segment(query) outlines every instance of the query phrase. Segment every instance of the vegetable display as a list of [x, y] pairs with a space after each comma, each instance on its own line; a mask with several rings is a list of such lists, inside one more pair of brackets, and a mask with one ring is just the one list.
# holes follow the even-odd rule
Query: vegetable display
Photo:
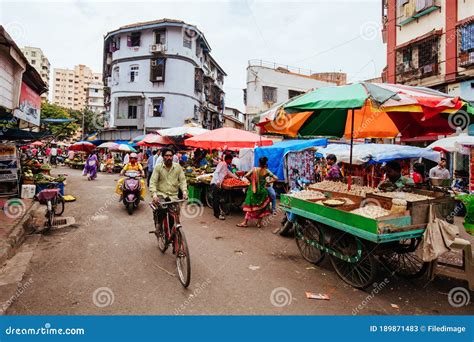
[[365, 197], [367, 193], [372, 193], [376, 191], [376, 189], [367, 186], [351, 185], [351, 190], [348, 190], [348, 185], [340, 182], [328, 181], [324, 181], [314, 184], [309, 187], [311, 189], [320, 190], [324, 190], [348, 194], [363, 197]]

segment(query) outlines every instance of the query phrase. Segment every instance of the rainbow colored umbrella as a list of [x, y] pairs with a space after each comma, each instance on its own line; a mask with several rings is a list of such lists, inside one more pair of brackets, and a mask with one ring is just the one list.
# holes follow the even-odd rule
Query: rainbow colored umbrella
[[296, 99], [287, 103], [273, 121], [258, 124], [264, 132], [284, 134], [292, 137], [319, 136], [367, 138], [393, 138], [397, 136], [410, 137], [425, 135], [444, 135], [453, 133], [456, 128], [456, 120], [449, 116], [457, 113], [457, 118], [466, 125], [471, 122], [472, 109], [469, 104], [458, 98], [428, 88], [391, 84], [356, 83], [344, 86], [321, 88], [303, 95]]

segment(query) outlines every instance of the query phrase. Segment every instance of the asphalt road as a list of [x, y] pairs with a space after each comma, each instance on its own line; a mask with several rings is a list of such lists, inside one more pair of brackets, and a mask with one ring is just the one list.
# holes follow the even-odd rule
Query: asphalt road
[[[158, 250], [156, 238], [147, 232], [153, 229], [151, 209], [144, 202], [131, 217], [113, 194], [118, 175], [99, 174], [97, 181], [89, 181], [76, 170], [65, 169], [57, 171], [69, 173], [66, 193], [76, 196], [77, 201], [66, 205], [65, 216], [75, 216], [78, 226], [61, 229], [40, 237], [23, 279], [31, 279], [31, 284], [12, 304], [6, 313], [12, 315], [173, 315], [177, 314], [192, 315], [300, 315], [405, 314], [470, 314], [474, 312], [472, 303], [460, 308], [452, 307], [448, 301], [448, 291], [457, 286], [467, 287], [466, 283], [439, 277], [433, 281], [396, 278], [382, 272], [378, 277], [378, 285], [362, 291], [345, 284], [335, 273], [328, 259], [318, 266], [313, 266], [302, 259], [293, 239], [271, 233], [280, 223], [280, 216], [273, 218], [266, 227], [259, 229], [255, 227], [241, 228], [235, 227], [242, 217], [242, 213], [234, 213], [225, 221], [215, 220], [209, 208], [190, 207], [183, 209], [182, 222], [188, 241], [192, 262], [192, 279], [189, 289], [183, 289], [176, 276], [175, 260], [169, 250], [164, 255]], [[330, 300], [306, 299], [306, 291], [330, 295]]]

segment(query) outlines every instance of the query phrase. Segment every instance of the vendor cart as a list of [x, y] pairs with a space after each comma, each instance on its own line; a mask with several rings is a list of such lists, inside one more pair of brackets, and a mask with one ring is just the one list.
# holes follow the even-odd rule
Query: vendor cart
[[335, 270], [342, 280], [356, 288], [365, 288], [374, 282], [379, 267], [381, 266], [396, 274], [407, 277], [417, 277], [423, 275], [428, 268], [429, 264], [424, 262], [413, 253], [416, 249], [427, 226], [427, 222], [414, 224], [408, 210], [404, 213], [384, 216], [374, 219], [351, 213], [352, 210], [359, 208], [363, 205], [362, 201], [367, 200], [361, 197], [344, 195], [351, 202], [337, 208], [326, 206], [319, 201], [301, 199], [290, 195], [281, 195], [281, 206], [286, 212], [291, 213], [295, 224], [295, 236], [297, 245], [304, 259], [314, 264], [319, 264], [328, 254]]
[[[241, 211], [244, 202], [246, 197], [246, 192], [248, 185], [244, 186], [238, 186], [230, 187], [222, 186], [221, 190], [222, 194], [220, 203], [220, 207], [221, 211], [226, 216], [230, 214], [232, 210], [237, 210]], [[209, 187], [206, 192], [206, 203], [209, 208], [213, 208], [213, 199], [212, 192]]]

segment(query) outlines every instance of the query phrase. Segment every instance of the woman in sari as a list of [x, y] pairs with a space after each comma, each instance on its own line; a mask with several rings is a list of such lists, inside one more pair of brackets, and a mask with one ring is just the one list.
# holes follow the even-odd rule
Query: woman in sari
[[257, 227], [260, 228], [262, 219], [266, 216], [270, 215], [270, 199], [266, 185], [272, 183], [278, 179], [272, 172], [267, 169], [267, 164], [268, 158], [264, 157], [259, 159], [259, 168], [254, 168], [245, 175], [250, 180], [250, 184], [246, 194], [246, 198], [243, 206], [243, 210], [245, 213], [244, 221], [236, 225], [239, 227], [247, 227], [250, 219], [257, 219]]
[[85, 166], [83, 172], [83, 176], [89, 175], [87, 180], [94, 180], [97, 176], [98, 160], [97, 156], [95, 152], [91, 152], [88, 157], [86, 161]]

